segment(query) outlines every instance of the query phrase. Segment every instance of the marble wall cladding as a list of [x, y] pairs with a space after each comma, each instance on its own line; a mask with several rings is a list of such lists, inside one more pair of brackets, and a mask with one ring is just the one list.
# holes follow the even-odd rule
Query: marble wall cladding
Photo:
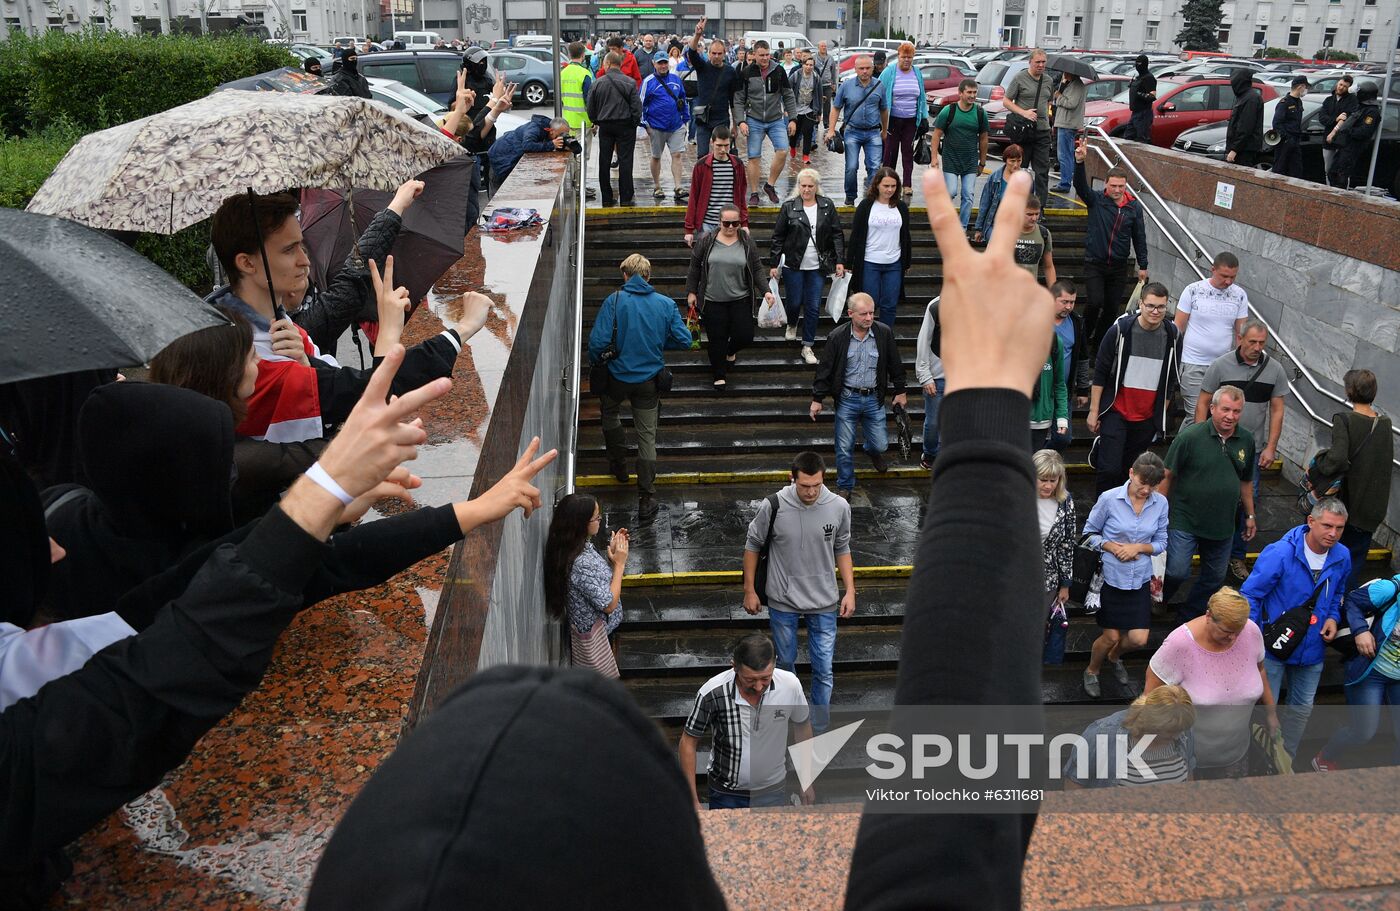
[[[1167, 150], [1128, 145], [1133, 160], [1167, 201], [1172, 211], [1200, 241], [1208, 256], [1198, 264], [1208, 271], [1209, 254], [1227, 250], [1241, 258], [1240, 281], [1255, 309], [1273, 329], [1272, 352], [1291, 368], [1301, 362], [1322, 388], [1341, 396], [1343, 373], [1356, 366], [1374, 370], [1379, 382], [1378, 406], [1391, 415], [1400, 415], [1400, 227], [1400, 204], [1295, 182]], [[1280, 444], [1286, 474], [1294, 479], [1319, 447], [1328, 445], [1330, 417], [1343, 407], [1299, 377], [1293, 384], [1322, 422], [1315, 420], [1299, 402], [1290, 400]], [[1167, 284], [1174, 298], [1199, 275], [1156, 226], [1149, 222], [1148, 233], [1152, 277]], [[1387, 525], [1376, 537], [1388, 543], [1400, 527], [1400, 496], [1392, 495]], [[1214, 205], [1216, 184], [1224, 182], [1236, 187], [1232, 210]], [[1168, 221], [1180, 245], [1190, 251], [1189, 241]]]

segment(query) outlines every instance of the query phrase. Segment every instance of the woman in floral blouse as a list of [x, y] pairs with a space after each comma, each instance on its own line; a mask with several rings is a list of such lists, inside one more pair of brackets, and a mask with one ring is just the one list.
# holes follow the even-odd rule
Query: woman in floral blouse
[[616, 661], [615, 643], [609, 641], [623, 620], [620, 595], [629, 546], [627, 529], [618, 529], [610, 538], [606, 558], [589, 542], [600, 530], [602, 518], [596, 498], [577, 493], [566, 496], [556, 505], [545, 548], [544, 559], [546, 609], [551, 618], [562, 621], [567, 617], [574, 665], [591, 668], [606, 676], [616, 678], [620, 676]]
[[1067, 489], [1066, 470], [1061, 456], [1054, 450], [1044, 449], [1034, 453], [1033, 462], [1037, 476], [1037, 505], [1040, 534], [1044, 552], [1044, 585], [1046, 593], [1054, 598], [1061, 616], [1069, 596], [1077, 534], [1074, 502]]

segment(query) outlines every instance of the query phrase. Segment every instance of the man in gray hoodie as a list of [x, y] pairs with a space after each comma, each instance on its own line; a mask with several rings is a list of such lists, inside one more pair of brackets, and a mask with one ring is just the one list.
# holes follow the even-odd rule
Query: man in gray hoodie
[[[825, 465], [819, 453], [808, 451], [797, 455], [791, 469], [792, 484], [765, 499], [749, 527], [744, 554], [744, 609], [756, 615], [766, 603], [779, 667], [794, 673], [797, 654], [797, 631], [800, 618], [806, 618], [812, 675], [813, 728], [819, 732], [827, 729], [834, 678], [833, 657], [838, 613], [843, 619], [853, 616], [855, 608], [854, 570], [850, 547], [851, 508], [848, 502], [824, 487]], [[766, 591], [760, 595], [756, 586], [761, 557], [767, 553]], [[832, 567], [840, 572], [845, 595], [839, 596]]]

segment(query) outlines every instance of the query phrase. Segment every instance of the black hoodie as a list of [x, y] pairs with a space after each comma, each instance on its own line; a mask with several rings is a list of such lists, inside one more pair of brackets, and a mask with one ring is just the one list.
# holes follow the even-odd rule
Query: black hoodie
[[1129, 83], [1129, 104], [1131, 113], [1150, 109], [1155, 100], [1155, 94], [1157, 86], [1157, 79], [1149, 72], [1149, 60], [1144, 56], [1139, 56], [1135, 61], [1135, 67], [1137, 74]]
[[481, 671], [454, 693], [382, 764], [341, 820], [318, 865], [306, 906], [311, 911], [358, 908], [385, 911], [427, 911], [450, 908], [627, 909], [723, 909], [726, 904], [709, 869], [691, 796], [673, 752], [620, 684], [586, 670], [507, 666]]
[[[128, 382], [108, 384], [93, 391], [79, 414], [78, 447], [89, 489], [57, 506], [48, 518], [49, 534], [67, 550], [67, 557], [53, 567], [45, 605], [52, 616], [61, 620], [111, 611], [117, 598], [155, 572], [174, 564], [192, 547], [230, 532], [233, 524], [230, 494], [233, 462], [233, 421], [228, 406], [191, 390], [159, 384]], [[46, 490], [43, 498], [50, 508], [73, 487]]]
[[1226, 152], [1258, 152], [1263, 150], [1263, 96], [1252, 84], [1252, 74], [1248, 69], [1240, 68], [1233, 71], [1230, 78], [1230, 85], [1236, 99], [1227, 127]]

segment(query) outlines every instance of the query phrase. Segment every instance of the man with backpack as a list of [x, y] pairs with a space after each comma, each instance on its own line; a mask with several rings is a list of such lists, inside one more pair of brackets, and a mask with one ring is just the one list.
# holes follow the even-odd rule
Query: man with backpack
[[985, 110], [976, 103], [977, 83], [970, 78], [960, 82], [958, 102], [944, 107], [935, 119], [931, 143], [933, 168], [941, 167], [949, 195], [959, 202], [959, 217], [963, 228], [967, 229], [973, 206], [973, 196], [977, 179], [987, 161], [989, 129]]
[[[825, 463], [819, 453], [808, 451], [798, 454], [791, 467], [791, 484], [763, 501], [748, 529], [744, 558], [744, 609], [755, 615], [766, 605], [779, 668], [795, 673], [798, 622], [805, 617], [808, 633], [808, 652], [812, 667], [813, 730], [820, 732], [827, 728], [833, 681], [833, 656], [838, 616], [849, 619], [855, 611], [854, 569], [850, 548], [851, 508], [848, 501], [832, 493], [824, 484]], [[833, 566], [841, 578], [844, 596], [838, 596]]]

